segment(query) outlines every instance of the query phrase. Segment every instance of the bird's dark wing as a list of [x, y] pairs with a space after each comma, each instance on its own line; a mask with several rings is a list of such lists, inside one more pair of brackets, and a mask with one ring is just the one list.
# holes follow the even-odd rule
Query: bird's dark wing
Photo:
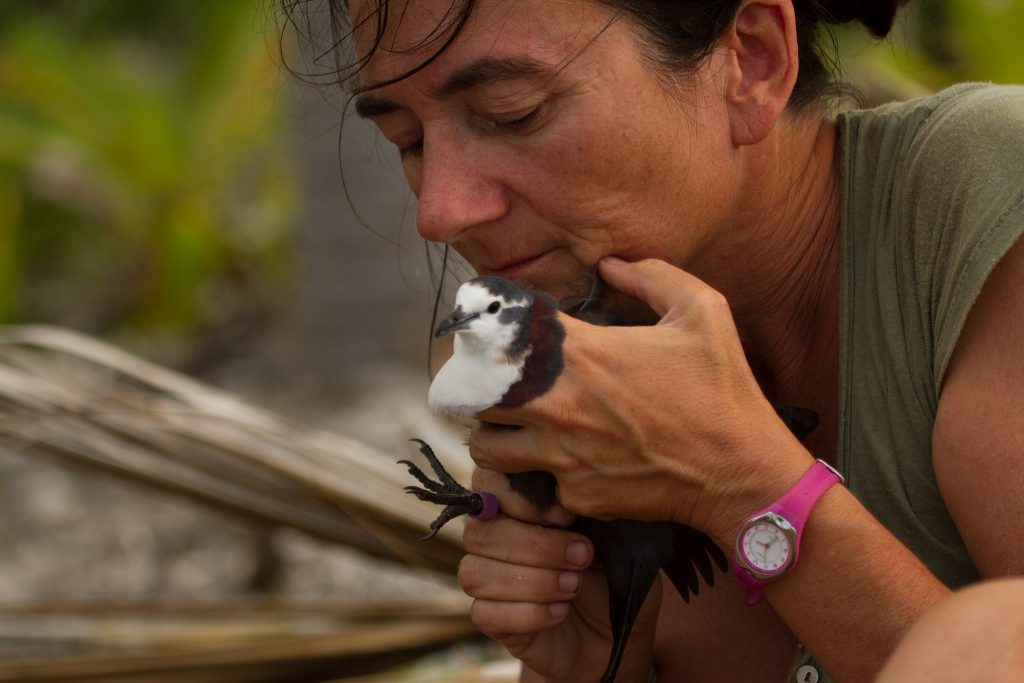
[[818, 413], [812, 410], [796, 406], [774, 406], [776, 412], [793, 434], [801, 441], [815, 429], [819, 423], [819, 418]]
[[550, 508], [557, 500], [556, 489], [557, 483], [554, 475], [545, 471], [533, 471], [506, 475], [512, 490], [520, 494], [539, 512], [543, 512]]
[[562, 348], [566, 330], [557, 318], [558, 309], [553, 298], [542, 292], [534, 292], [530, 309], [529, 333], [530, 354], [525, 359], [522, 378], [511, 386], [497, 405], [503, 407], [512, 408], [520, 406], [546, 393], [556, 382], [564, 367]]
[[675, 525], [674, 552], [664, 566], [664, 570], [684, 601], [689, 602], [690, 596], [698, 594], [700, 586], [699, 575], [709, 587], [714, 586], [714, 565], [724, 572], [728, 570], [728, 561], [724, 552], [704, 533], [687, 526]]

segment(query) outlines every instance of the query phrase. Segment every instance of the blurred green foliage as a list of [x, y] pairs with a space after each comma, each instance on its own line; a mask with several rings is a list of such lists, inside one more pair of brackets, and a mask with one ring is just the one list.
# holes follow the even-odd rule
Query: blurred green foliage
[[141, 2], [137, 0], [0, 0], [0, 321], [53, 321], [113, 336], [144, 336], [155, 341], [197, 334], [268, 310], [286, 274], [290, 236], [297, 205], [297, 173], [287, 114], [279, 101], [282, 73], [277, 63], [277, 40], [266, 7], [252, 0]]
[[867, 40], [865, 30], [844, 28], [838, 35], [841, 59], [849, 78], [864, 94], [868, 104], [923, 95], [963, 81], [990, 81], [998, 83], [1024, 83], [1024, 0], [912, 0], [903, 11], [890, 37], [882, 41]]

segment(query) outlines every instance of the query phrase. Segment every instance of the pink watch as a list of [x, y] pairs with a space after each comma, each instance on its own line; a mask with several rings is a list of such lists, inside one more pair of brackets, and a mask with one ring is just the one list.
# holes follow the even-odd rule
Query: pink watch
[[792, 571], [796, 564], [804, 526], [814, 505], [833, 484], [844, 482], [843, 477], [831, 466], [819, 459], [811, 467], [791, 489], [774, 503], [744, 520], [737, 534], [732, 565], [734, 574], [747, 586], [746, 603], [751, 606], [763, 600], [763, 587]]

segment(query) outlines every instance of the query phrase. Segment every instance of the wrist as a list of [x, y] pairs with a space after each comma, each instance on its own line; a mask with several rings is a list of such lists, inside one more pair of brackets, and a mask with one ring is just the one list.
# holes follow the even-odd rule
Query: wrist
[[775, 502], [795, 486], [815, 461], [811, 455], [781, 423], [779, 430], [773, 429], [771, 435], [751, 436], [745, 447], [748, 455], [743, 458], [737, 458], [736, 462], [756, 463], [756, 466], [736, 467], [744, 470], [742, 478], [738, 470], [728, 493], [721, 497], [713, 518], [709, 520], [706, 532], [728, 555], [732, 554], [738, 528], [745, 519]]

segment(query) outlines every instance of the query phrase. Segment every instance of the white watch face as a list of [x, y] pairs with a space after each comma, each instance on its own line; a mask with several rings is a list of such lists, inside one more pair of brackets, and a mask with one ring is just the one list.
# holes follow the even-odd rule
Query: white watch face
[[791, 545], [783, 530], [774, 524], [766, 521], [762, 521], [749, 526], [743, 533], [739, 547], [747, 564], [756, 571], [766, 574], [772, 574], [782, 571], [788, 566], [791, 553]]

